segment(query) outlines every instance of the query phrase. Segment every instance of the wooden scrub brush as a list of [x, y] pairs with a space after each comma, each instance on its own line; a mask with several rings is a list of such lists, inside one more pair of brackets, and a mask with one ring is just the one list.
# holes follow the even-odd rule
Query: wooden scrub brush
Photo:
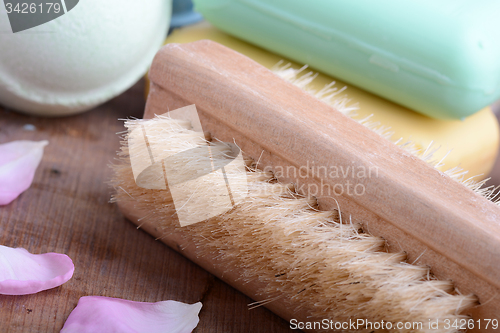
[[[486, 320], [499, 319], [500, 255], [500, 208], [494, 203], [399, 147], [277, 76], [248, 58], [214, 42], [200, 41], [187, 44], [169, 44], [157, 54], [150, 71], [151, 87], [143, 120], [128, 120], [125, 126], [142, 131], [146, 145], [167, 154], [180, 146], [195, 147], [204, 139], [194, 134], [194, 120], [170, 116], [167, 111], [195, 104], [206, 138], [235, 144], [253, 161], [246, 174], [247, 193], [231, 210], [201, 222], [181, 227], [170, 190], [163, 179], [157, 179], [158, 187], [139, 186], [131, 166], [127, 139], [123, 145], [112, 183], [116, 190], [114, 198], [127, 218], [207, 270], [286, 319], [307, 322], [326, 320], [337, 322], [362, 319], [368, 322], [414, 322], [422, 326], [384, 328], [389, 331], [454, 332], [473, 327], [472, 331], [485, 331]], [[365, 326], [355, 330], [372, 331], [379, 329]], [[353, 331], [352, 327], [337, 327], [337, 331]]]

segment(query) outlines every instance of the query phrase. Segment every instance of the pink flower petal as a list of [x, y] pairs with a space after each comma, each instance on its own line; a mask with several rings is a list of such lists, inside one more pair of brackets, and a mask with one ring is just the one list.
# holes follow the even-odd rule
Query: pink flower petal
[[23, 248], [13, 248], [0, 245], [0, 294], [9, 295], [20, 295], [31, 294], [56, 287], [66, 282], [72, 277], [74, 270], [74, 266], [72, 261], [67, 255], [55, 253], [32, 254]]
[[48, 141], [42, 141], [38, 142], [30, 141], [14, 141], [4, 144], [0, 144], [0, 205], [4, 205], [8, 204], [18, 197], [23, 192], [30, 187], [36, 170], [40, 162], [43, 155], [43, 149], [48, 143]]
[[100, 296], [88, 296], [80, 298], [77, 305], [68, 318], [60, 333], [111, 333], [115, 332], [124, 333], [138, 333], [142, 332], [153, 333], [163, 333], [167, 332], [172, 333], [189, 333], [196, 327], [199, 321], [198, 314], [202, 306], [200, 302], [191, 305], [170, 300], [153, 303], [137, 302], [115, 298], [104, 297]]

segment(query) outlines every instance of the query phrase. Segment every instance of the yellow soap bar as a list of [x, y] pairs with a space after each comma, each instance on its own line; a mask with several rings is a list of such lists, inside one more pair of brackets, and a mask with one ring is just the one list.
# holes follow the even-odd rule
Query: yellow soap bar
[[[469, 171], [467, 176], [476, 176], [476, 181], [485, 178], [491, 170], [497, 155], [499, 140], [499, 130], [497, 120], [489, 107], [486, 108], [462, 121], [458, 120], [440, 120], [430, 118], [350, 85], [330, 76], [320, 74], [311, 84], [317, 91], [332, 81], [336, 82], [336, 87], [347, 87], [343, 93], [351, 100], [350, 104], [358, 106], [356, 120], [372, 115], [370, 122], [379, 122], [382, 126], [390, 127], [390, 131], [395, 132], [390, 139], [395, 140], [402, 138], [403, 142], [410, 141], [420, 148], [424, 150], [433, 142], [433, 147], [441, 147], [434, 155], [434, 160], [439, 160], [447, 154], [442, 170], [446, 170], [457, 166]], [[195, 25], [177, 29], [167, 38], [166, 43], [186, 43], [204, 39], [210, 39], [237, 51], [249, 57], [268, 68], [275, 66], [283, 57], [271, 53], [256, 46], [247, 43], [222, 32], [205, 21]], [[301, 66], [295, 64], [296, 68]]]

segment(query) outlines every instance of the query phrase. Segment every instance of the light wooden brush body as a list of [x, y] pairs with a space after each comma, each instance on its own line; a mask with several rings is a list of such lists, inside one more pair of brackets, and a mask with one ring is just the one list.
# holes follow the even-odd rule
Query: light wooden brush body
[[[203, 129], [219, 140], [236, 143], [246, 154], [259, 161], [259, 168], [293, 166], [297, 168], [308, 165], [377, 168], [378, 176], [360, 178], [348, 176], [334, 179], [315, 174], [306, 179], [280, 178], [281, 182], [299, 182], [334, 187], [337, 183], [345, 186], [361, 184], [366, 191], [363, 195], [317, 196], [320, 209], [329, 210], [340, 209], [343, 215], [361, 223], [365, 231], [386, 239], [390, 251], [406, 251], [409, 261], [430, 266], [433, 274], [439, 279], [451, 279], [462, 294], [476, 294], [481, 304], [468, 313], [475, 319], [500, 317], [500, 208], [397, 146], [277, 76], [253, 61], [227, 48], [210, 41], [202, 41], [188, 44], [169, 44], [157, 54], [150, 71], [151, 87], [144, 117], [148, 118], [195, 103], [199, 113]], [[180, 231], [160, 240], [254, 299], [260, 300], [255, 291], [261, 286], [252, 283], [244, 284], [238, 279], [238, 268], [225, 267], [213, 255], [191, 245], [189, 234]], [[120, 206], [126, 217], [157, 237], [163, 236], [153, 221], [138, 220], [146, 215], [128, 204]], [[287, 320], [294, 318], [307, 320], [308, 310], [304, 309], [299, 313], [293, 313], [285, 301], [267, 303], [268, 308]]]

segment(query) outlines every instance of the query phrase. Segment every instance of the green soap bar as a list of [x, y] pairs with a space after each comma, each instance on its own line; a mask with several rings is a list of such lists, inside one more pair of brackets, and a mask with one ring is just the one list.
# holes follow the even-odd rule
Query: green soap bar
[[202, 13], [208, 21], [223, 31], [331, 75], [419, 112], [435, 118], [456, 119], [467, 117], [500, 98], [500, 0], [492, 0], [315, 0], [194, 0], [196, 10]]

